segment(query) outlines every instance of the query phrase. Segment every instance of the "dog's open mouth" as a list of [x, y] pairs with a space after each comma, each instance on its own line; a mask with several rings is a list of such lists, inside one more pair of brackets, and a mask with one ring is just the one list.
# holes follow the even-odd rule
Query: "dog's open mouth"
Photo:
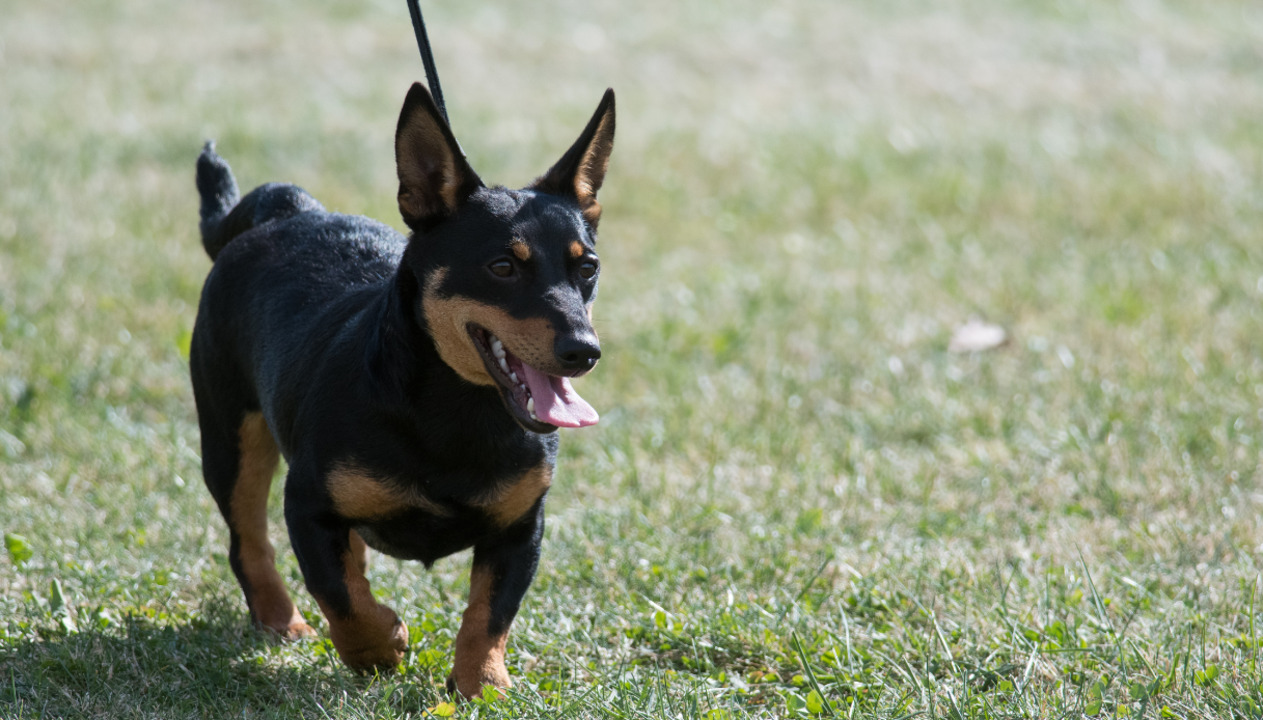
[[594, 425], [600, 420], [596, 410], [574, 391], [569, 377], [550, 375], [528, 365], [508, 350], [500, 339], [489, 331], [471, 324], [469, 331], [489, 373], [496, 380], [508, 409], [523, 427], [534, 432], [545, 433], [564, 427], [574, 428]]

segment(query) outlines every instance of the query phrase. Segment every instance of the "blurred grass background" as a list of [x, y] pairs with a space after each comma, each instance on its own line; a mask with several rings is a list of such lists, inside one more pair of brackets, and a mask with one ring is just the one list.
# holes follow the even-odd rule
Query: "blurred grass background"
[[[510, 701], [456, 708], [467, 717], [1058, 717], [1067, 716], [1258, 717], [1263, 710], [1258, 654], [1263, 359], [1263, 202], [1263, 7], [1248, 2], [959, 0], [585, 3], [550, 0], [536, 3], [427, 3], [425, 8], [456, 134], [484, 179], [520, 187], [545, 169], [576, 136], [607, 85], [617, 89], [619, 125], [602, 226], [603, 284], [596, 315], [607, 357], [579, 389], [604, 414], [600, 427], [566, 434], [540, 574], [516, 623], [508, 660], [519, 687]], [[378, 557], [370, 579], [411, 626], [413, 649], [401, 674], [364, 679], [343, 670], [325, 642], [278, 646], [252, 630], [225, 559], [226, 533], [201, 482], [196, 423], [183, 351], [208, 263], [197, 239], [193, 162], [203, 140], [214, 137], [244, 188], [275, 179], [299, 183], [333, 210], [370, 215], [401, 228], [394, 201], [393, 128], [407, 86], [423, 77], [404, 2], [25, 2], [0, 2], [0, 523], [0, 717], [418, 717], [447, 710], [441, 689], [466, 588], [467, 557], [443, 560], [433, 570]], [[973, 317], [1006, 327], [1010, 342], [989, 353], [949, 353], [951, 332]], [[285, 550], [280, 562], [310, 619], [319, 619]]]

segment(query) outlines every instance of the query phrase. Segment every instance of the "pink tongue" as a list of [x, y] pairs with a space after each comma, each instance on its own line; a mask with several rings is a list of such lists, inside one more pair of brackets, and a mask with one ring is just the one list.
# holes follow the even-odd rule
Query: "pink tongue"
[[595, 425], [599, 419], [598, 413], [583, 399], [572, 388], [569, 378], [550, 376], [524, 364], [518, 371], [524, 378], [534, 400], [534, 412], [541, 421], [560, 427], [574, 428]]

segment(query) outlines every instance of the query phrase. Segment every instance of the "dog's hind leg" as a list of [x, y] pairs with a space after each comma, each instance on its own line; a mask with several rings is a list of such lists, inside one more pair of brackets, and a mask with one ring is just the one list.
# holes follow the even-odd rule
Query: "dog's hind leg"
[[205, 480], [227, 523], [230, 535], [229, 562], [243, 590], [253, 622], [288, 640], [315, 634], [296, 608], [275, 565], [275, 551], [268, 537], [267, 499], [278, 460], [277, 447], [261, 412], [245, 412], [236, 428], [230, 429], [205, 417], [210, 414], [199, 406], [202, 435], [203, 465]]

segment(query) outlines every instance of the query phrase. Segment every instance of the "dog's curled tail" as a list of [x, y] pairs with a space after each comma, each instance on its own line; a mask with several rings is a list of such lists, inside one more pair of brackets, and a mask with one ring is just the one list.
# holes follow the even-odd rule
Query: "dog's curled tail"
[[207, 141], [197, 161], [196, 183], [200, 196], [200, 227], [203, 247], [213, 261], [231, 240], [247, 230], [270, 221], [289, 217], [304, 212], [325, 210], [322, 205], [300, 188], [287, 184], [271, 183], [260, 186], [242, 198], [230, 167], [215, 151], [214, 141]]
[[232, 236], [221, 231], [225, 219], [240, 199], [238, 187], [229, 165], [215, 151], [215, 144], [213, 140], [206, 142], [197, 162], [196, 184], [200, 195], [200, 229], [204, 248], [213, 261]]

